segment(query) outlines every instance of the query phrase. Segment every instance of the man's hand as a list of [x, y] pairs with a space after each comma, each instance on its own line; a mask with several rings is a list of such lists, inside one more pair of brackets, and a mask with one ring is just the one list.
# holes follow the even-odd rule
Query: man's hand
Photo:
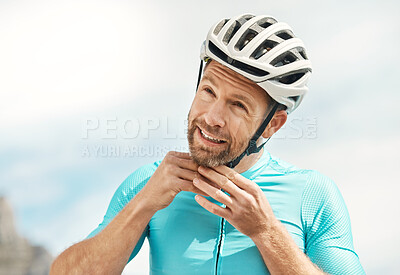
[[193, 180], [198, 174], [197, 172], [198, 166], [190, 157], [189, 153], [169, 151], [161, 163], [149, 180], [141, 192], [145, 193], [149, 205], [152, 209], [157, 210], [163, 209], [169, 205], [180, 191], [188, 191], [204, 195], [207, 195], [193, 185]]
[[[226, 209], [220, 206], [212, 203], [202, 196], [196, 195], [197, 202], [208, 211], [224, 218], [238, 230], [252, 239], [260, 252], [268, 269], [271, 274], [325, 274], [317, 265], [313, 264], [309, 258], [300, 250], [283, 225], [275, 216], [269, 203], [265, 195], [257, 184], [239, 174], [235, 171], [225, 166], [220, 166], [211, 168], [199, 167], [198, 170], [202, 178], [197, 178], [193, 180], [194, 185], [218, 201], [226, 205]], [[220, 188], [229, 193], [229, 195], [225, 194]], [[210, 184], [217, 184], [217, 187]]]
[[[193, 182], [195, 186], [216, 200], [226, 205], [226, 209], [209, 201], [205, 198], [197, 195], [195, 198], [200, 205], [210, 212], [224, 218], [238, 230], [251, 238], [256, 237], [266, 231], [270, 227], [272, 223], [277, 221], [275, 217], [268, 201], [265, 195], [257, 184], [239, 174], [235, 171], [225, 166], [219, 166], [212, 169], [200, 166], [197, 171], [204, 177], [194, 179]], [[230, 194], [228, 195], [223, 192], [220, 188]]]

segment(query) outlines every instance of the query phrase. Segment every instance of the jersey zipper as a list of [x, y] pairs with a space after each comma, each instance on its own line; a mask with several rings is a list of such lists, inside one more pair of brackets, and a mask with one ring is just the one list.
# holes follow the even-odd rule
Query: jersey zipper
[[224, 229], [225, 219], [223, 218], [221, 219], [220, 232], [219, 239], [218, 243], [216, 259], [215, 270], [215, 275], [218, 275], [218, 267], [219, 259], [221, 251], [221, 248], [223, 240]]

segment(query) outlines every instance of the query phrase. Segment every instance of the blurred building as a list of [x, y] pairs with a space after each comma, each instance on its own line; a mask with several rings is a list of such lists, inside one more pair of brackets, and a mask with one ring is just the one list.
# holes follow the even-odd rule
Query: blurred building
[[4, 197], [0, 197], [0, 275], [42, 275], [49, 274], [49, 269], [52, 261], [52, 257], [42, 246], [32, 246], [27, 240], [20, 236], [18, 234], [15, 227], [12, 209]]

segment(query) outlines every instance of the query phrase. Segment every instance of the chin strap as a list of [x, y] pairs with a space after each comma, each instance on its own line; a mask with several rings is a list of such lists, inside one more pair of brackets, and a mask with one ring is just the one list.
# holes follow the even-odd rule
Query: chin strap
[[243, 157], [247, 155], [247, 156], [254, 153], [258, 153], [265, 144], [269, 139], [262, 144], [258, 148], [256, 143], [258, 139], [262, 134], [272, 118], [275, 113], [277, 109], [279, 104], [275, 102], [274, 106], [256, 132], [250, 140], [248, 145], [245, 151], [240, 155], [236, 158], [230, 162], [226, 163], [225, 165], [231, 168], [234, 168], [240, 162]]
[[203, 67], [203, 59], [202, 61], [201, 59], [200, 64], [199, 70], [197, 83], [196, 88], [196, 93], [198, 88], [198, 87], [201, 80]]
[[[235, 159], [225, 164], [227, 166], [231, 168], [234, 168], [241, 160], [244, 156], [259, 152], [269, 139], [269, 137], [263, 144], [258, 147], [257, 147], [256, 143], [258, 139], [262, 134], [267, 126], [274, 115], [279, 105], [276, 101], [272, 109], [259, 127], [256, 132], [250, 140], [248, 145], [245, 151]], [[196, 93], [202, 76], [203, 64], [203, 60], [200, 60], [200, 65], [197, 84], [196, 87]]]

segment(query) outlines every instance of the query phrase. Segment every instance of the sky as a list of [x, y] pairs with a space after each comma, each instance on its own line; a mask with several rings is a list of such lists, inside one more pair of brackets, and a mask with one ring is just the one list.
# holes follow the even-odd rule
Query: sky
[[[270, 140], [266, 147], [272, 154], [299, 167], [318, 170], [333, 179], [342, 193], [351, 217], [355, 249], [367, 274], [394, 274], [400, 267], [396, 252], [400, 244], [398, 215], [400, 208], [397, 194], [400, 190], [398, 177], [400, 145], [400, 95], [397, 83], [400, 39], [399, 3], [395, 1], [203, 1], [199, 2], [179, 1], [44, 1], [1, 0], [0, 5], [0, 170], [0, 194], [8, 198], [13, 207], [19, 232], [33, 243], [45, 246], [54, 256], [85, 237], [101, 222], [113, 193], [126, 177], [140, 166], [161, 159], [168, 150], [188, 150], [185, 135], [185, 119], [194, 95], [198, 69], [200, 47], [210, 27], [221, 19], [244, 13], [267, 14], [289, 24], [304, 42], [313, 65], [313, 73], [309, 84], [310, 90], [299, 108], [291, 114], [285, 127]], [[146, 241], [138, 256], [126, 268], [123, 274], [148, 274], [148, 245]]]

